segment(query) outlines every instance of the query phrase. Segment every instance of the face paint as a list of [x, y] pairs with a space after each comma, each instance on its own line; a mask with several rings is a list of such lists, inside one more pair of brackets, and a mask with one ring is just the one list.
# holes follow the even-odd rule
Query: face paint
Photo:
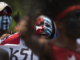
[[0, 16], [0, 29], [4, 30], [8, 30], [11, 24], [12, 17], [11, 16], [7, 16], [3, 15], [5, 16]]
[[11, 16], [11, 14], [8, 9], [4, 8], [6, 9], [4, 9], [0, 12], [0, 16], [7, 15], [7, 16]]
[[80, 37], [80, 10], [77, 10], [72, 12], [66, 17], [65, 21], [66, 21], [65, 25], [66, 29], [69, 33], [73, 35], [78, 36]]
[[51, 36], [52, 31], [53, 27], [52, 29], [52, 23], [51, 19], [45, 16], [40, 16], [37, 20], [37, 21], [35, 25], [36, 33], [40, 38], [42, 34], [44, 39], [45, 37], [46, 39], [45, 35], [49, 37]]
[[4, 30], [8, 30], [11, 24], [12, 19], [11, 14], [8, 9], [4, 8], [6, 9], [3, 9], [0, 13], [0, 29]]

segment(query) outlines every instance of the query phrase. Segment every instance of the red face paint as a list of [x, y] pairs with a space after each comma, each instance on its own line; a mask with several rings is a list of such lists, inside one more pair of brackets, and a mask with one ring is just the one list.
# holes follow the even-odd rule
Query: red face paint
[[40, 38], [40, 33], [42, 33], [44, 29], [44, 19], [43, 21], [42, 16], [38, 18], [35, 25], [35, 31], [38, 37], [39, 36]]
[[11, 16], [11, 14], [8, 9], [4, 8], [6, 9], [4, 9], [0, 12], [0, 16], [7, 15], [7, 16]]

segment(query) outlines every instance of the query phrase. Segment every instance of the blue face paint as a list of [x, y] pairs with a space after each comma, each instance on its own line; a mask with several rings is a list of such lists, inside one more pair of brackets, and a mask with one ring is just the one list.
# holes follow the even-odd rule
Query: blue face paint
[[4, 16], [0, 16], [0, 29], [4, 30], [8, 30], [11, 24], [12, 18], [13, 17], [9, 16], [3, 15]]
[[42, 38], [49, 38], [51, 35], [53, 30], [52, 21], [51, 19], [46, 16], [42, 16], [38, 17], [38, 18], [35, 25], [35, 29], [37, 36], [41, 37]]
[[43, 16], [44, 24], [44, 32], [47, 33], [47, 34], [50, 38], [52, 31], [53, 27], [52, 29], [52, 23], [51, 19], [45, 16]]

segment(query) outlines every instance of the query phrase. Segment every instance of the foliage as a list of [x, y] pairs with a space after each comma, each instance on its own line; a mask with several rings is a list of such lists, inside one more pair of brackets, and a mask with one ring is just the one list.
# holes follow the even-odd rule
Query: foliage
[[[12, 17], [17, 14], [18, 11], [21, 17], [22, 16], [26, 13], [27, 13], [27, 7], [26, 0], [0, 0], [1, 1], [5, 2], [11, 6], [13, 10]], [[18, 24], [13, 20], [12, 19], [12, 23], [10, 29], [10, 30], [14, 31], [14, 27]]]

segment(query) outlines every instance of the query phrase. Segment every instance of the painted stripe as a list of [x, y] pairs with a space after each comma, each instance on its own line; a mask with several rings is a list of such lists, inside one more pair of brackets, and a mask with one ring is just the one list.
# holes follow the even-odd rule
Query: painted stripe
[[52, 28], [46, 28], [50, 31], [52, 31]]
[[49, 38], [51, 34], [49, 31], [48, 31], [43, 31], [48, 34]]
[[42, 19], [47, 20], [51, 23], [51, 19], [45, 16], [42, 17], [44, 18]]
[[44, 23], [52, 24], [52, 23], [46, 20], [44, 20]]
[[1, 29], [3, 29], [3, 23], [2, 25], [4, 16], [2, 16], [1, 25]]
[[1, 28], [1, 24], [2, 16], [0, 16], [0, 30]]

